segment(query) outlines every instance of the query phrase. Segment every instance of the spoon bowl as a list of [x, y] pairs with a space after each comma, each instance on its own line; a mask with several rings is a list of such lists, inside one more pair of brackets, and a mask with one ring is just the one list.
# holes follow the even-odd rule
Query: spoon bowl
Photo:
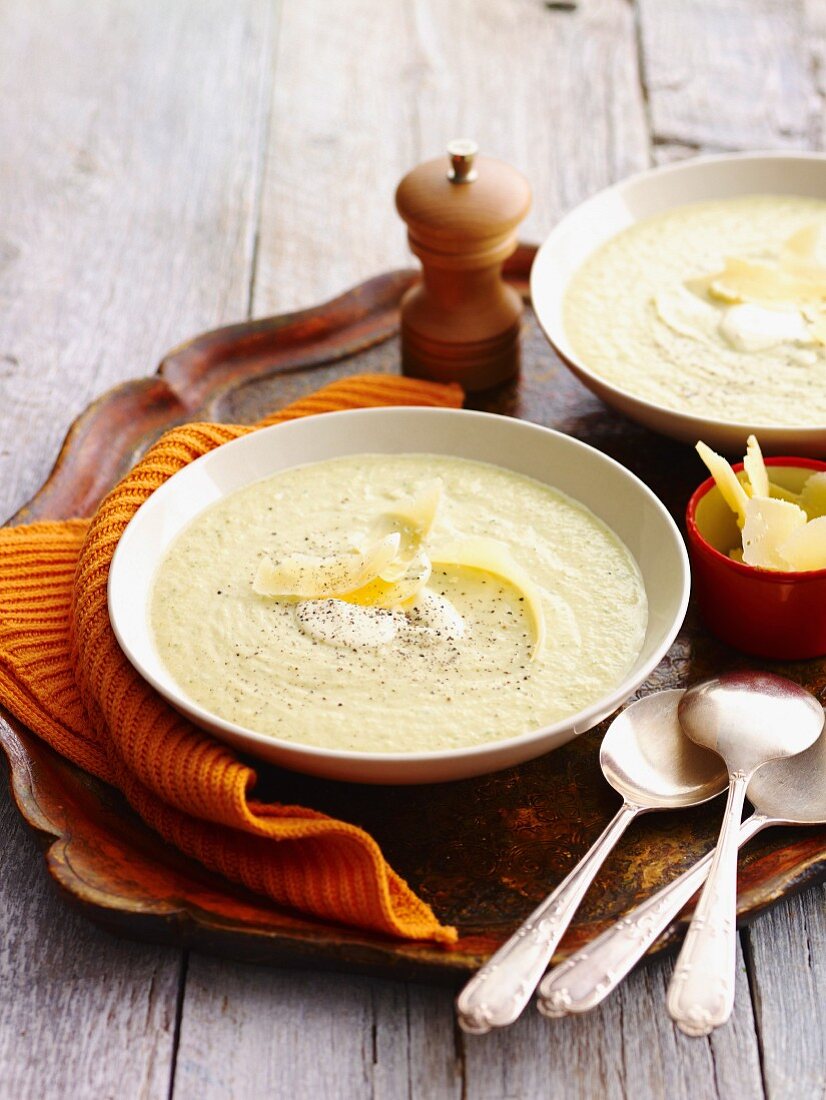
[[798, 825], [826, 824], [826, 734], [822, 734], [812, 746], [794, 757], [770, 762], [756, 772], [748, 786], [747, 796], [755, 811], [773, 824]]
[[683, 689], [671, 689], [652, 694], [637, 701], [615, 718], [603, 740], [600, 751], [600, 765], [607, 780], [625, 801], [649, 810], [682, 808], [703, 802], [721, 793], [728, 784], [726, 769], [718, 754], [693, 742], [683, 733], [678, 718], [678, 705], [684, 694]]
[[770, 760], [796, 755], [809, 747], [819, 736], [824, 724], [823, 708], [809, 692], [786, 678], [759, 671], [741, 671], [710, 679], [686, 691], [678, 707], [679, 720], [687, 736], [697, 744], [720, 753], [731, 771], [750, 773]]

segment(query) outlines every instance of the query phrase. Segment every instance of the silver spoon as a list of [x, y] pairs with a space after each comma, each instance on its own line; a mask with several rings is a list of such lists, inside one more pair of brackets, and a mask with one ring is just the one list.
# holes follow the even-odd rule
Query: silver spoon
[[[586, 1012], [600, 1004], [620, 983], [697, 891], [707, 876], [713, 857], [712, 850], [691, 868], [623, 917], [586, 947], [549, 973], [539, 987], [539, 1010], [548, 1017]], [[769, 762], [755, 774], [748, 787], [747, 796], [755, 812], [740, 825], [738, 846], [742, 846], [764, 829], [775, 826], [792, 826], [826, 824], [826, 734], [822, 734], [812, 747], [797, 756]]]
[[632, 704], [612, 721], [600, 748], [600, 764], [606, 779], [624, 799], [619, 811], [577, 866], [466, 985], [455, 1002], [459, 1023], [465, 1031], [478, 1034], [513, 1023], [523, 1011], [583, 897], [605, 859], [632, 820], [646, 811], [683, 808], [703, 802], [721, 793], [727, 785], [726, 773], [718, 756], [692, 743], [682, 732], [676, 714], [676, 699], [684, 693], [671, 690], [648, 696]]
[[698, 744], [719, 753], [728, 765], [730, 790], [719, 838], [703, 890], [676, 964], [669, 987], [667, 1003], [669, 1013], [684, 1033], [693, 1036], [705, 1035], [728, 1020], [734, 1004], [736, 936], [736, 887], [738, 835], [747, 786], [757, 769], [769, 761], [796, 755], [809, 747], [819, 736], [824, 724], [824, 711], [811, 694], [788, 679], [762, 672], [736, 672], [695, 685], [685, 693], [678, 706], [679, 721], [687, 735]]

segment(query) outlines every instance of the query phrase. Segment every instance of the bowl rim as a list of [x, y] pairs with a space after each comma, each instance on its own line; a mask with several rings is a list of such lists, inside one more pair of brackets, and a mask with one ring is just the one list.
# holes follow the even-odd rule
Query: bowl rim
[[[768, 150], [705, 154], [641, 170], [590, 195], [563, 215], [539, 247], [530, 272], [530, 295], [538, 323], [554, 351], [569, 369], [622, 402], [629, 402], [655, 415], [664, 414], [688, 434], [700, 424], [709, 423], [747, 434], [770, 435], [779, 432], [792, 432], [806, 443], [819, 441], [826, 430], [826, 424], [796, 426], [737, 421], [688, 413], [646, 399], [614, 384], [592, 370], [578, 357], [568, 353], [559, 345], [550, 326], [546, 325], [537, 303], [540, 297], [538, 283], [555, 239], [575, 216], [580, 216], [584, 207], [604, 201], [611, 195], [621, 195], [626, 190], [649, 179], [679, 174], [693, 169], [702, 170], [722, 163], [776, 161], [820, 162], [826, 167], [826, 152]], [[666, 209], [673, 209], [690, 203], [676, 203]], [[563, 298], [570, 282], [570, 275], [562, 292]], [[597, 250], [592, 249], [585, 260]], [[633, 225], [645, 219], [635, 219]]]
[[[761, 580], [774, 580], [787, 584], [799, 584], [826, 577], [826, 566], [816, 570], [800, 571], [766, 569], [734, 560], [712, 545], [703, 534], [697, 522], [696, 513], [700, 502], [717, 484], [711, 475], [695, 489], [687, 503], [685, 517], [687, 534], [691, 543], [709, 558], [729, 569], [736, 574], [754, 579], [756, 574]], [[765, 466], [811, 469], [815, 471], [826, 471], [826, 461], [803, 457], [783, 456], [774, 456], [764, 458]], [[736, 474], [744, 469], [744, 462], [731, 465]]]
[[[140, 654], [132, 647], [113, 594], [120, 582], [120, 571], [129, 548], [128, 532], [144, 509], [174, 492], [175, 479], [200, 464], [207, 465], [230, 448], [239, 449], [264, 433], [289, 430], [317, 417], [307, 417], [272, 425], [227, 442], [196, 459], [159, 486], [135, 512], [121, 535], [111, 561], [107, 583], [107, 607], [112, 628], [121, 650], [140, 676], [177, 710], [200, 726], [230, 734], [237, 740], [271, 748], [276, 745], [291, 761], [283, 765], [300, 771], [299, 758], [356, 763], [414, 765], [468, 759], [486, 754], [506, 754], [512, 746], [526, 746], [572, 729], [574, 737], [614, 711], [650, 676], [672, 645], [684, 621], [690, 596], [691, 578], [688, 553], [677, 523], [654, 492], [633, 472], [602, 451], [563, 432], [519, 418], [475, 410], [418, 406], [388, 406], [377, 408], [350, 409], [321, 414], [325, 420], [416, 414], [430, 417], [474, 419], [478, 422], [507, 421], [528, 433], [549, 433], [579, 451], [592, 452], [599, 460], [613, 467], [651, 504], [668, 531], [680, 565], [679, 576], [675, 578], [674, 595], [679, 594], [676, 611], [661, 640], [636, 673], [625, 675], [618, 685], [586, 707], [550, 725], [533, 728], [515, 736], [486, 741], [456, 749], [388, 753], [326, 748], [308, 743], [282, 739], [221, 718], [189, 698], [176, 684], [171, 689], [144, 666]], [[265, 474], [248, 480], [246, 485], [270, 475]], [[285, 469], [309, 463], [297, 462]]]

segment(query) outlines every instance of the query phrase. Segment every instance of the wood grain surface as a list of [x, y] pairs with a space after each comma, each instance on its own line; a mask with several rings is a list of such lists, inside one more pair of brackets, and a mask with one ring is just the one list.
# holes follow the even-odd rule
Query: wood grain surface
[[[392, 209], [391, 193], [402, 172], [462, 130], [526, 173], [536, 199], [524, 234], [539, 240], [566, 208], [605, 184], [653, 161], [705, 148], [823, 147], [824, 19], [821, 0], [696, 0], [691, 5], [661, 0], [581, 0], [577, 11], [551, 10], [538, 0], [391, 0], [372, 2], [217, 0], [8, 1], [0, 12], [0, 310], [0, 499], [8, 515], [41, 484], [72, 416], [112, 383], [149, 373], [168, 346], [216, 324], [309, 305], [377, 272], [406, 264], [403, 230]], [[598, 1014], [551, 1029], [531, 1013], [511, 1033], [472, 1040], [456, 1036], [445, 991], [359, 979], [279, 972], [118, 942], [73, 918], [50, 892], [31, 839], [4, 809], [0, 918], [0, 981], [14, 994], [0, 999], [0, 1093], [5, 1097], [235, 1097], [259, 1090], [275, 1097], [635, 1097], [823, 1097], [823, 960], [826, 949], [823, 887], [787, 903], [746, 932], [734, 1024], [709, 1041], [677, 1037], [661, 1011], [671, 960], [645, 966]], [[689, 98], [672, 91], [668, 76], [690, 55]]]

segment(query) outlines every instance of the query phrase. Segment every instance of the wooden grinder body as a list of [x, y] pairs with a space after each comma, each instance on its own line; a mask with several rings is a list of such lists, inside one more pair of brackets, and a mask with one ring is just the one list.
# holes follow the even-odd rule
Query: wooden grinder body
[[440, 381], [457, 381], [470, 391], [488, 388], [513, 377], [518, 371], [522, 302], [518, 294], [502, 280], [502, 264], [516, 247], [516, 229], [530, 206], [530, 190], [526, 180], [510, 166], [496, 159], [471, 155], [460, 159], [456, 179], [449, 176], [450, 161], [441, 157], [418, 166], [401, 181], [396, 193], [396, 207], [408, 226], [409, 247], [422, 260], [422, 281], [407, 292], [401, 304], [402, 363], [405, 374]]

